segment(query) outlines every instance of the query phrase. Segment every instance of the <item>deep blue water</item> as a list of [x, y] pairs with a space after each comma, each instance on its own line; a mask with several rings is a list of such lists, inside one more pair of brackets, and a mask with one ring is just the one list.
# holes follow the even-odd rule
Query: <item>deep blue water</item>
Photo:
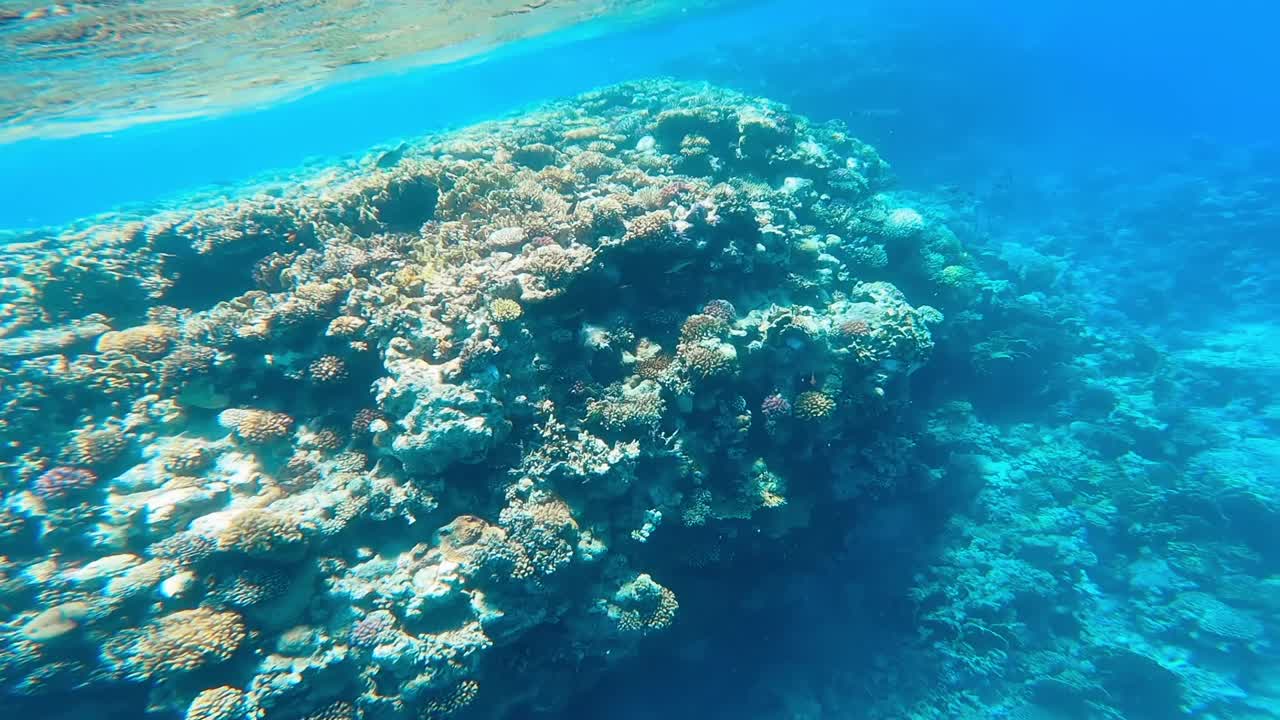
[[[763, 2], [598, 37], [566, 32], [458, 64], [358, 81], [253, 111], [58, 140], [31, 140], [0, 147], [0, 229], [55, 225], [109, 210], [180, 202], [186, 192], [222, 188], [432, 131], [465, 125], [603, 85], [658, 74], [719, 84], [774, 99], [815, 120], [840, 119], [893, 165], [901, 200], [945, 217], [967, 249], [1016, 295], [1016, 302], [975, 301], [970, 324], [939, 338], [938, 357], [915, 376], [912, 400], [921, 415], [946, 406], [973, 422], [959, 430], [931, 415], [921, 420], [912, 450], [943, 475], [929, 493], [839, 508], [792, 543], [674, 579], [684, 614], [675, 629], [611, 671], [558, 717], [805, 719], [813, 718], [1246, 720], [1280, 717], [1280, 341], [1280, 53], [1275, 46], [1280, 6], [1255, 0], [1230, 3], [870, 0], [865, 2]], [[1190, 621], [1199, 594], [1213, 595], [1259, 624], [1235, 635]], [[1008, 626], [982, 624], [1006, 588], [1021, 584], [1069, 587], [1053, 599], [1010, 601]], [[966, 351], [995, 337], [1012, 359], [992, 374], [970, 371]], [[949, 622], [961, 629], [954, 638], [924, 631]], [[900, 693], [901, 715], [884, 709]]]

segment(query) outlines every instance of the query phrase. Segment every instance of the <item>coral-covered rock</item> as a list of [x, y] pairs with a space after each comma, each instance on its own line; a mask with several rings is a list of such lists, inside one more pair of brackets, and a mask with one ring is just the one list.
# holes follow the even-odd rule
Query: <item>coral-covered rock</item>
[[96, 348], [98, 352], [119, 351], [146, 358], [156, 358], [166, 353], [177, 334], [174, 328], [154, 324], [144, 325], [106, 333], [98, 338]]
[[219, 424], [232, 431], [240, 438], [252, 443], [266, 443], [288, 437], [294, 427], [294, 420], [287, 414], [266, 410], [242, 408], [224, 410], [218, 417]]
[[126, 676], [139, 680], [168, 677], [197, 670], [228, 660], [236, 653], [247, 634], [243, 621], [237, 613], [198, 608], [178, 611], [161, 617], [143, 627], [112, 640], [106, 651], [108, 660]]

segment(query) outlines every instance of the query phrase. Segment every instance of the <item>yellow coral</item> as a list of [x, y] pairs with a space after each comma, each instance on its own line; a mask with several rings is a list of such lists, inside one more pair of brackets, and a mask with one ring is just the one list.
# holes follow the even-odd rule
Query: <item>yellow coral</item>
[[107, 464], [119, 458], [128, 443], [124, 435], [118, 428], [109, 427], [96, 430], [85, 429], [74, 434], [67, 450], [67, 455], [72, 463], [93, 466]]
[[332, 355], [325, 355], [309, 364], [308, 373], [311, 380], [318, 384], [335, 383], [347, 379], [348, 373], [345, 362], [339, 357]]
[[106, 333], [98, 339], [96, 346], [98, 352], [118, 351], [146, 358], [157, 357], [167, 352], [177, 332], [172, 328], [156, 324], [148, 324]]
[[37, 615], [24, 626], [21, 631], [23, 637], [34, 642], [47, 642], [64, 637], [76, 630], [91, 611], [89, 605], [83, 602], [73, 601], [50, 607]]
[[185, 720], [240, 720], [243, 716], [243, 705], [244, 695], [241, 690], [226, 685], [202, 691], [194, 698], [185, 715]]
[[732, 374], [736, 370], [737, 356], [735, 348], [725, 343], [712, 341], [687, 344], [681, 344], [677, 349], [677, 354], [684, 365], [694, 376], [703, 379]]
[[234, 408], [223, 411], [218, 417], [219, 424], [231, 430], [242, 439], [255, 443], [264, 443], [286, 437], [291, 432], [294, 422], [291, 417], [283, 413], [258, 409]]
[[294, 555], [299, 551], [304, 535], [298, 522], [289, 515], [264, 509], [252, 509], [239, 513], [218, 536], [218, 549], [269, 559], [285, 559]]
[[796, 417], [809, 420], [823, 420], [832, 416], [836, 407], [836, 401], [825, 393], [814, 391], [806, 391], [797, 396], [793, 405], [793, 412]]
[[187, 438], [180, 438], [165, 447], [160, 456], [162, 465], [166, 471], [178, 475], [193, 475], [204, 469], [211, 463], [215, 456], [212, 448], [200, 441]]
[[330, 336], [347, 338], [355, 336], [367, 325], [367, 321], [360, 317], [343, 315], [336, 318], [331, 321], [327, 328], [326, 334]]
[[659, 210], [642, 215], [627, 223], [627, 229], [623, 240], [629, 242], [640, 241], [659, 242], [671, 239], [674, 234], [672, 230], [672, 216], [670, 212], [665, 210]]
[[519, 303], [513, 300], [506, 298], [499, 298], [492, 301], [490, 305], [490, 314], [494, 321], [501, 323], [505, 323], [513, 321], [521, 317], [523, 311]]
[[235, 612], [213, 610], [205, 607], [174, 612], [151, 622], [130, 638], [132, 642], [123, 652], [120, 658], [127, 676], [133, 679], [153, 679], [191, 671], [231, 659], [247, 635], [242, 618]]

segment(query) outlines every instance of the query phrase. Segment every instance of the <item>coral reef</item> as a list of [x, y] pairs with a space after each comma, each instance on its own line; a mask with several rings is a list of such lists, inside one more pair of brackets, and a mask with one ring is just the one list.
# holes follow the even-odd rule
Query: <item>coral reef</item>
[[[1262, 441], [1223, 453], [1170, 449], [1170, 418], [1148, 402], [1170, 379], [1153, 375], [1122, 392], [1098, 371], [1133, 344], [1079, 331], [1077, 305], [1033, 296], [1048, 276], [995, 253], [972, 253], [963, 213], [891, 189], [888, 165], [838, 123], [817, 124], [772, 102], [709, 86], [656, 79], [601, 89], [521, 116], [427, 138], [222, 203], [100, 219], [0, 247], [5, 283], [0, 454], [13, 471], [0, 488], [0, 690], [14, 700], [135, 688], [146, 711], [203, 720], [493, 718], [548, 714], [653, 644], [687, 637], [685, 616], [703, 619], [726, 602], [704, 586], [717, 572], [756, 590], [748, 606], [804, 608], [775, 577], [825, 569], [850, 575], [846, 557], [912, 556], [901, 577], [867, 577], [863, 599], [879, 597], [898, 648], [845, 695], [865, 699], [878, 687], [916, 687], [893, 674], [946, 679], [919, 694], [954, 714], [868, 703], [865, 717], [959, 717], [966, 702], [1005, 714], [1146, 718], [1119, 696], [1138, 677], [1169, 689], [1152, 712], [1226, 706], [1211, 688], [1232, 652], [1262, 659], [1274, 630], [1274, 535], [1244, 531], [1209, 552], [1186, 550], [1155, 507], [1175, 502], [1181, 518], [1274, 520], [1280, 500], [1249, 487], [1280, 453]], [[995, 425], [1014, 395], [1060, 409], [1069, 423]], [[782, 671], [751, 694], [803, 697]], [[1116, 604], [1116, 587], [1139, 587], [1151, 600], [1143, 609]], [[1180, 650], [1171, 654], [1146, 644], [1153, 627]], [[1195, 484], [1168, 479], [1181, 463], [1198, 469]], [[1084, 658], [1100, 680], [1050, 656]], [[1233, 592], [1208, 590], [1211, 576], [1232, 577]]]

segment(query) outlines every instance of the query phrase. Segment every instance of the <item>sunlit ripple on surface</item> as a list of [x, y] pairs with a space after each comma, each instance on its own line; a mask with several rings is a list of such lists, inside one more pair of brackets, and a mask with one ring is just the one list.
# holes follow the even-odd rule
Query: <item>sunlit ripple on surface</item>
[[266, 102], [340, 80], [402, 66], [452, 61], [519, 40], [594, 20], [597, 29], [714, 5], [728, 4], [729, 0], [432, 0], [274, 0], [213, 2], [209, 0], [107, 0], [53, 4], [31, 0], [14, 0], [0, 8], [0, 143], [28, 137], [53, 137], [111, 130], [143, 122], [206, 115]]

